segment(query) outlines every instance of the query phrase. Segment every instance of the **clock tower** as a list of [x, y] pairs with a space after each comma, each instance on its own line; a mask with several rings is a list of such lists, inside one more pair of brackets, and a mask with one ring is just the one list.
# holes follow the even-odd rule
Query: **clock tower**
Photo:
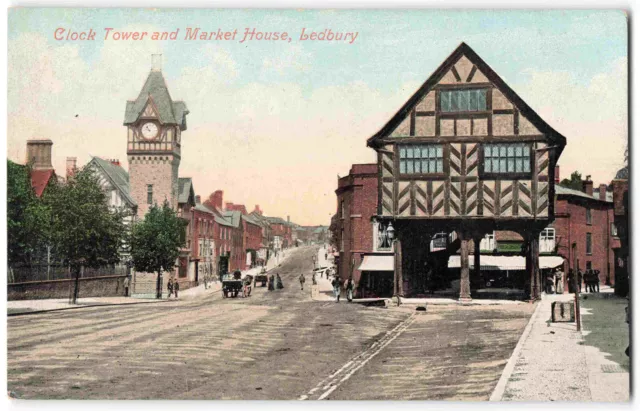
[[129, 179], [130, 193], [138, 207], [138, 216], [142, 218], [152, 204], [162, 205], [166, 199], [175, 211], [178, 206], [178, 172], [181, 159], [181, 133], [186, 130], [186, 116], [189, 112], [184, 102], [172, 100], [160, 67], [160, 55], [153, 55], [153, 66], [137, 98], [126, 103], [124, 124], [127, 128], [127, 153], [129, 165]]

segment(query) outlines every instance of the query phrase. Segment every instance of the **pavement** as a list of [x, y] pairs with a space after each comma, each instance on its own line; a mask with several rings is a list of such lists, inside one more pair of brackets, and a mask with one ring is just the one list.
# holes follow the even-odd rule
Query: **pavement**
[[624, 309], [628, 300], [617, 297], [608, 289], [601, 287], [601, 294], [581, 294], [581, 310], [582, 332], [577, 332], [575, 323], [551, 323], [551, 302], [556, 301], [573, 301], [573, 294], [551, 295], [544, 294], [522, 335], [491, 397], [491, 401], [571, 401], [624, 402], [629, 401], [629, 361], [624, 352], [629, 340], [628, 327], [624, 318]]
[[[139, 297], [135, 296], [129, 297], [120, 296], [118, 297], [93, 297], [79, 298], [77, 304], [70, 304], [68, 299], [49, 299], [27, 300], [16, 300], [7, 302], [7, 314], [10, 316], [28, 314], [36, 314], [45, 312], [105, 306], [121, 305], [161, 303], [171, 301], [175, 301], [177, 299], [164, 297], [161, 299], [150, 298], [146, 296]], [[221, 291], [221, 283], [216, 279], [208, 284], [208, 288], [204, 288], [204, 284], [180, 291], [178, 300], [188, 300], [200, 297], [209, 294], [215, 293]], [[287, 257], [291, 254], [291, 250], [285, 250], [280, 252], [277, 258], [270, 258], [266, 266], [267, 270], [271, 270], [277, 267], [286, 261]], [[261, 271], [261, 267], [255, 267], [242, 272], [242, 276], [251, 275], [255, 276]]]

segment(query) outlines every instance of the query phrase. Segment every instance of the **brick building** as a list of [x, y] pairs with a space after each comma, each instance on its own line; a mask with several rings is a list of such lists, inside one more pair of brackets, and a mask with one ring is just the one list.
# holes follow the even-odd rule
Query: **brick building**
[[615, 235], [613, 204], [611, 193], [607, 191], [604, 184], [599, 187], [598, 193], [594, 195], [593, 182], [588, 178], [583, 183], [583, 191], [574, 190], [558, 185], [556, 191], [555, 221], [548, 227], [546, 234], [549, 240], [555, 238], [555, 253], [565, 259], [564, 271], [568, 273], [570, 269], [591, 269], [600, 271], [600, 283], [612, 285], [616, 282], [613, 274], [614, 264], [614, 249], [619, 243], [619, 239]]
[[614, 264], [615, 268], [614, 273], [616, 287], [615, 288], [615, 294], [622, 296], [627, 296], [629, 292], [629, 267], [630, 261], [629, 238], [629, 168], [626, 166], [618, 171], [614, 179], [611, 184], [613, 189], [614, 217], [614, 225], [616, 233], [619, 239], [619, 246], [614, 249]]
[[216, 246], [215, 236], [216, 218], [216, 213], [201, 203], [201, 197], [196, 195], [196, 204], [192, 211], [194, 224], [193, 226], [191, 251], [192, 258], [195, 262], [196, 281], [202, 281], [204, 277], [211, 277], [215, 276], [217, 265], [215, 252]]
[[279, 217], [266, 217], [269, 222], [271, 230], [272, 240], [273, 243], [271, 248], [275, 250], [285, 249], [292, 245], [292, 226], [291, 228], [289, 217], [285, 220]]
[[378, 192], [378, 164], [353, 164], [348, 175], [338, 179], [337, 198], [337, 217], [335, 230], [339, 255], [335, 262], [340, 278], [345, 280], [352, 276], [356, 286], [356, 294], [362, 296], [385, 296], [393, 279], [393, 268], [384, 264], [389, 259], [380, 259], [380, 255], [389, 255], [391, 251], [391, 244], [383, 241], [382, 231], [383, 227], [374, 220], [377, 212]]

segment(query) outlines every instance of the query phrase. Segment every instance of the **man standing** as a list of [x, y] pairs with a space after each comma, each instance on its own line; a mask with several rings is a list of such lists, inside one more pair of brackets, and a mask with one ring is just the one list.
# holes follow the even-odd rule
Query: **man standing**
[[353, 298], [353, 295], [354, 283], [352, 279], [352, 277], [350, 277], [347, 282], [346, 287], [347, 298], [348, 302], [351, 302]]
[[596, 270], [594, 271], [593, 280], [595, 288], [595, 292], [599, 293], [600, 291], [599, 287], [600, 283], [600, 279], [599, 274], [600, 274], [600, 270]]
[[341, 289], [340, 291], [341, 286], [340, 281], [338, 277], [334, 277], [334, 278], [331, 284], [332, 284], [334, 292], [334, 295], [336, 299], [336, 302], [339, 302]]
[[170, 277], [167, 285], [168, 293], [168, 298], [170, 298], [172, 296], [173, 292], [173, 277]]
[[304, 274], [301, 274], [299, 278], [299, 279], [301, 286], [301, 290], [305, 289], [304, 288], [305, 279]]
[[178, 298], [179, 284], [180, 283], [176, 280], [175, 279], [173, 286], [173, 288], [176, 300]]
[[130, 281], [129, 276], [126, 276], [123, 283], [124, 289], [124, 296], [127, 297], [129, 296], [129, 291]]

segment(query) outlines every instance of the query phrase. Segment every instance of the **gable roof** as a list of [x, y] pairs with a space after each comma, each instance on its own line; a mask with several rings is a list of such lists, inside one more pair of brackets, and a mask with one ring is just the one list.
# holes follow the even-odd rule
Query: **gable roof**
[[252, 214], [246, 214], [248, 215], [243, 214], [241, 217], [242, 219], [251, 224], [258, 226], [262, 226], [262, 225], [259, 220], [255, 218]]
[[31, 178], [31, 185], [33, 189], [35, 194], [38, 198], [41, 197], [45, 189], [48, 185], [53, 176], [55, 179], [55, 171], [52, 169], [35, 169], [31, 171], [30, 180]]
[[178, 204], [184, 204], [189, 203], [195, 206], [195, 195], [191, 178], [188, 177], [184, 178], [178, 178]]
[[559, 157], [566, 144], [566, 138], [555, 130], [547, 123], [510, 88], [495, 71], [463, 41], [409, 99], [391, 119], [375, 134], [367, 140], [367, 146], [375, 148], [378, 144], [378, 140], [386, 137], [409, 115], [411, 111], [446, 74], [463, 55], [472, 63], [513, 103], [516, 108], [554, 144], [558, 146], [556, 158]]
[[173, 102], [170, 95], [164, 78], [161, 71], [151, 70], [139, 95], [135, 101], [127, 101], [126, 105], [125, 114], [124, 125], [132, 124], [136, 122], [147, 105], [147, 101], [151, 100], [156, 109], [159, 122], [166, 124], [176, 124], [181, 125], [182, 130], [186, 130], [186, 121], [185, 117], [189, 112], [184, 102], [180, 101]]
[[122, 167], [111, 162], [98, 157], [92, 157], [91, 161], [86, 165], [96, 167], [111, 183], [114, 188], [120, 193], [122, 198], [132, 207], [137, 205], [135, 201], [130, 195], [129, 176], [128, 172]]

